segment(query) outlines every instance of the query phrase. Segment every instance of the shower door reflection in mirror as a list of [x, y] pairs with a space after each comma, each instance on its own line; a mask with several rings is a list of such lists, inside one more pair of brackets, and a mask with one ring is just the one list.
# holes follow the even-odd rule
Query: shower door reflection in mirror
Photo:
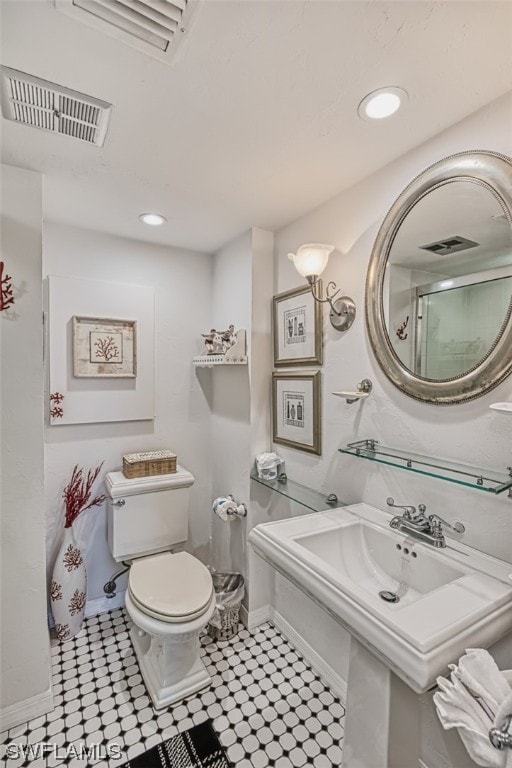
[[415, 374], [431, 380], [440, 381], [459, 377], [477, 366], [492, 350], [506, 321], [512, 298], [512, 234], [500, 203], [490, 189], [467, 181], [452, 181], [430, 191], [411, 209], [401, 225], [391, 248], [385, 274], [383, 292], [385, 321], [393, 350], [405, 367]]

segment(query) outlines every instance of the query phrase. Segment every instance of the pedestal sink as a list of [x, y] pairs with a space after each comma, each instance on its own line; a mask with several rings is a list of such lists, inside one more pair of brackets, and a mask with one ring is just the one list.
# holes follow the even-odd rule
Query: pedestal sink
[[[389, 514], [364, 503], [281, 521], [258, 525], [250, 532], [249, 541], [257, 553], [322, 606], [352, 634], [348, 687], [346, 733], [344, 743], [344, 768], [412, 768], [418, 764], [417, 715], [418, 696], [433, 686], [438, 675], [447, 673], [447, 664], [457, 661], [468, 647], [488, 647], [512, 628], [512, 566], [452, 540], [445, 549], [436, 549], [389, 528]], [[368, 714], [375, 739], [368, 741]], [[393, 731], [400, 721], [400, 739]]]

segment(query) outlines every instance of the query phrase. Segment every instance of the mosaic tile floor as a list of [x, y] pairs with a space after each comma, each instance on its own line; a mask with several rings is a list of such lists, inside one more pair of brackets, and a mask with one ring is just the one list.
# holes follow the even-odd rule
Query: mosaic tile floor
[[[116, 610], [86, 620], [84, 628], [75, 639], [52, 646], [53, 687], [56, 707], [53, 712], [2, 734], [0, 757], [5, 768], [53, 768], [58, 765], [69, 765], [78, 768], [115, 768], [161, 741], [210, 718], [233, 766], [242, 768], [340, 768], [345, 711], [341, 703], [273, 626], [266, 624], [251, 632], [243, 629], [231, 640], [215, 642], [205, 634], [202, 638], [202, 655], [212, 679], [211, 687], [165, 710], [156, 711], [152, 706], [141, 678], [128, 635], [129, 620], [123, 610]], [[55, 745], [44, 757], [36, 749], [40, 744]], [[18, 745], [33, 746], [32, 752], [24, 755]], [[84, 746], [98, 745], [95, 754], [84, 752]]]

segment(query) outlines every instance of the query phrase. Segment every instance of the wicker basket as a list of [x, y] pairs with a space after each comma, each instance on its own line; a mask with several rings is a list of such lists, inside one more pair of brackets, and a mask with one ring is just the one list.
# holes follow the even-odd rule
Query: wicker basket
[[125, 477], [130, 479], [165, 474], [175, 473], [177, 470], [177, 459], [176, 454], [168, 450], [154, 451], [131, 454], [123, 456], [123, 473]]

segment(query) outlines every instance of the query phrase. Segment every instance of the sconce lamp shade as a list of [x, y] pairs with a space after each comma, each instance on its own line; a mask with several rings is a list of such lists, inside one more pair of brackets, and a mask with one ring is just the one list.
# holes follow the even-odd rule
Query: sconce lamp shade
[[334, 249], [334, 245], [315, 243], [303, 244], [298, 248], [296, 253], [289, 253], [288, 257], [293, 263], [300, 275], [307, 278], [311, 276], [316, 277], [320, 276], [326, 268], [329, 256]]

